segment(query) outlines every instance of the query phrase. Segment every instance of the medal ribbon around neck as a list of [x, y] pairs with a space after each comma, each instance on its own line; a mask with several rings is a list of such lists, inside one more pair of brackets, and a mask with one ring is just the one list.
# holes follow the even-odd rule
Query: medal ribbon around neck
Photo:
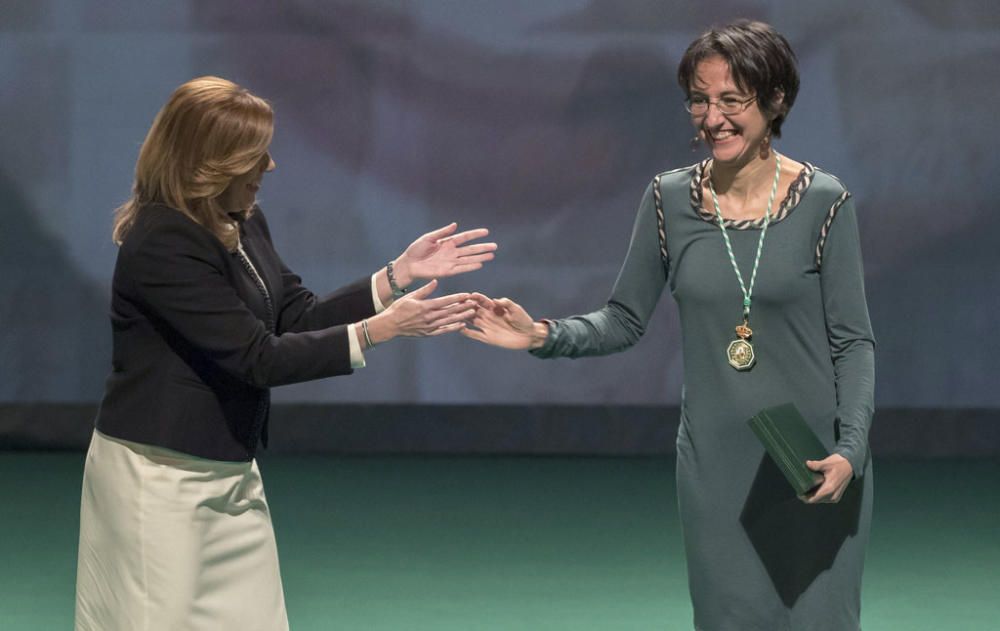
[[725, 227], [716, 192], [710, 176], [708, 180], [709, 189], [711, 193], [718, 223], [721, 230], [728, 255], [743, 294], [743, 324], [736, 327], [737, 339], [730, 343], [727, 349], [727, 360], [734, 369], [742, 371], [748, 370], [754, 366], [756, 360], [750, 340], [753, 331], [748, 327], [752, 302], [752, 295], [767, 229], [770, 222], [772, 209], [780, 177], [781, 157], [775, 152], [776, 169], [773, 182], [755, 257], [748, 289], [744, 282], [733, 252], [730, 239]]

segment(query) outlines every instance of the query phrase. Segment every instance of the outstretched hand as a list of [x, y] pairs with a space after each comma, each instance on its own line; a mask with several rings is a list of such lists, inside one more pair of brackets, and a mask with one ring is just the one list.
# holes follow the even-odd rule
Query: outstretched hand
[[437, 280], [432, 280], [423, 286], [395, 302], [382, 314], [393, 326], [392, 332], [394, 336], [420, 337], [433, 336], [462, 329], [475, 313], [476, 304], [468, 293], [460, 293], [432, 298], [430, 296], [437, 286]]
[[812, 471], [822, 474], [824, 480], [817, 488], [799, 497], [807, 504], [829, 503], [838, 503], [853, 477], [853, 469], [849, 461], [839, 454], [835, 453], [820, 461], [807, 460], [806, 465]]
[[497, 243], [467, 243], [488, 236], [489, 230], [482, 228], [456, 233], [458, 223], [453, 223], [423, 235], [413, 242], [395, 261], [394, 269], [397, 281], [401, 286], [405, 286], [416, 280], [442, 278], [480, 269], [484, 263], [493, 259]]
[[383, 312], [367, 319], [368, 334], [364, 340], [370, 340], [373, 345], [385, 342], [399, 336], [414, 337], [422, 337], [435, 336], [462, 329], [475, 313], [477, 304], [467, 292], [432, 298], [431, 293], [437, 288], [437, 280], [432, 280], [426, 284], [393, 303]]
[[476, 328], [464, 328], [460, 332], [467, 337], [491, 345], [514, 350], [526, 350], [541, 347], [548, 333], [548, 325], [541, 322], [535, 322], [527, 312], [517, 303], [507, 298], [492, 299], [480, 293], [473, 293], [472, 298], [477, 303], [476, 312], [470, 324]]

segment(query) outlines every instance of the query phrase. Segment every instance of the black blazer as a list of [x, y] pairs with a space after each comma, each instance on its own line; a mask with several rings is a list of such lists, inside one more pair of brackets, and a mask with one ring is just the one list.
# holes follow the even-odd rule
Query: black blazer
[[164, 447], [206, 458], [230, 461], [252, 460], [261, 437], [266, 446], [270, 386], [352, 373], [346, 324], [374, 315], [369, 278], [360, 279], [321, 300], [305, 288], [274, 251], [264, 214], [258, 209], [241, 226], [241, 244], [270, 293], [272, 309], [237, 253], [230, 253], [215, 236], [180, 212], [161, 204], [143, 208], [119, 249], [112, 285], [111, 315], [113, 339], [112, 369], [96, 422], [98, 430], [115, 438]]

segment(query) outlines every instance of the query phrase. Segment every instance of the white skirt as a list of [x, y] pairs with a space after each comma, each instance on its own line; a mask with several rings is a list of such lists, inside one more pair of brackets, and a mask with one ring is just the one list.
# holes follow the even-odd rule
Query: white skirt
[[288, 629], [274, 533], [257, 462], [223, 462], [199, 458], [171, 450], [116, 439], [95, 431], [86, 459], [82, 493], [75, 618], [77, 631], [280, 630]]

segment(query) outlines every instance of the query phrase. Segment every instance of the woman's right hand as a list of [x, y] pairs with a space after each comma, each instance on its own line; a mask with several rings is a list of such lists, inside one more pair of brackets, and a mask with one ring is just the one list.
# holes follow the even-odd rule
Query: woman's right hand
[[538, 348], [543, 345], [548, 334], [548, 325], [543, 322], [535, 322], [527, 312], [517, 303], [507, 298], [492, 299], [480, 293], [471, 295], [477, 304], [476, 312], [472, 322], [475, 329], [465, 328], [460, 332], [467, 337], [491, 345], [514, 350], [528, 350]]
[[368, 330], [374, 344], [385, 342], [397, 336], [416, 337], [434, 336], [462, 329], [475, 313], [476, 303], [469, 293], [459, 293], [433, 298], [428, 297], [437, 288], [437, 280], [432, 280], [418, 289], [393, 302], [385, 311], [368, 319]]

